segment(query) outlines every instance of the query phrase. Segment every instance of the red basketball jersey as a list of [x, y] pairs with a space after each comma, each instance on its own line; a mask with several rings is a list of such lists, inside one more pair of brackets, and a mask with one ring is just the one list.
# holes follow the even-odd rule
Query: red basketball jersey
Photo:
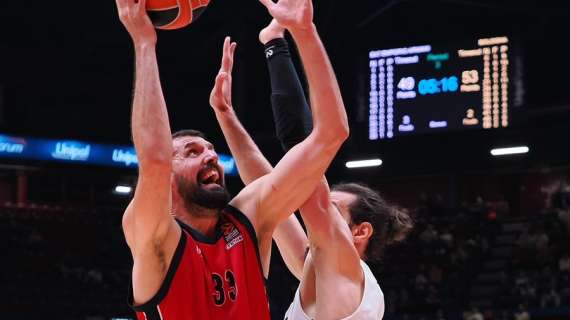
[[[164, 281], [157, 294], [148, 302], [140, 306], [133, 307], [139, 320], [200, 320], [245, 319], [270, 320], [269, 305], [259, 255], [256, 234], [248, 218], [236, 208], [229, 206], [222, 213], [213, 239], [208, 239], [192, 228], [179, 221], [183, 232]], [[132, 293], [129, 298], [132, 306]]]

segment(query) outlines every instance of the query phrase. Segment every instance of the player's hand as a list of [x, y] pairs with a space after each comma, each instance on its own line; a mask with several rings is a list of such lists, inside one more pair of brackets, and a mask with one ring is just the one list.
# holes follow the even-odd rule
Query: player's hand
[[118, 9], [119, 18], [129, 33], [135, 45], [142, 44], [156, 44], [156, 31], [150, 19], [147, 14], [145, 4], [146, 6], [146, 0], [116, 0], [116, 4]]
[[301, 29], [307, 29], [311, 27], [313, 22], [313, 9], [312, 0], [278, 0], [277, 4], [270, 0], [259, 0], [268, 10], [271, 16], [282, 26], [292, 32]]
[[237, 44], [231, 41], [230, 37], [226, 37], [224, 41], [223, 50], [223, 54], [220, 69], [216, 78], [214, 87], [211, 92], [209, 103], [216, 112], [225, 112], [232, 109], [232, 73], [234, 58], [234, 54]]

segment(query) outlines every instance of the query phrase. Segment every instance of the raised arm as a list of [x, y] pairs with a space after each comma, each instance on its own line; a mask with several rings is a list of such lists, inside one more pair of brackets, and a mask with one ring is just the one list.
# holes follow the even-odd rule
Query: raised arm
[[[303, 234], [304, 244], [300, 245], [295, 230], [295, 223], [299, 224], [295, 217], [291, 216], [277, 226], [273, 235], [288, 267], [301, 281], [301, 292], [305, 299], [315, 294], [315, 287], [320, 297], [317, 301], [317, 314], [324, 318], [332, 318], [350, 314], [359, 303], [362, 291], [363, 275], [360, 264], [360, 258], [354, 245], [351, 232], [336, 206], [331, 202], [330, 191], [326, 179], [323, 177], [307, 201], [300, 208], [309, 236], [312, 256], [306, 262], [305, 249], [307, 245], [306, 235]], [[272, 105], [278, 138], [286, 150], [302, 141], [308, 133], [307, 119], [311, 119], [310, 112], [299, 80], [291, 62], [286, 42], [281, 36], [266, 42], [261, 39], [269, 40], [267, 35], [275, 31], [280, 32], [280, 25], [273, 21], [260, 35], [260, 40], [266, 44], [266, 55], [268, 62], [272, 87]], [[339, 287], [344, 287], [344, 293], [350, 296], [339, 300], [336, 294]], [[306, 283], [314, 280], [316, 269], [321, 280], [314, 283]], [[333, 306], [330, 301], [337, 301]]]
[[171, 232], [174, 222], [170, 215], [170, 183], [172, 151], [172, 143], [167, 111], [161, 88], [155, 48], [156, 42], [156, 32], [146, 13], [144, 0], [116, 0], [120, 18], [133, 40], [136, 63], [135, 85], [132, 112], [132, 135], [139, 162], [139, 177], [134, 197], [123, 215], [123, 230], [134, 259], [133, 284], [135, 302], [147, 301], [155, 292], [168, 263], [170, 252], [164, 249], [173, 242], [166, 237], [170, 234], [170, 239], [176, 238], [180, 231]]
[[[354, 245], [351, 232], [336, 206], [331, 202], [330, 191], [324, 176], [321, 181], [308, 199], [300, 209], [310, 239], [311, 255], [306, 261], [305, 250], [306, 244], [302, 247], [297, 243], [294, 228], [293, 215], [278, 225], [273, 236], [289, 268], [301, 281], [301, 293], [306, 302], [317, 301], [317, 314], [323, 318], [333, 318], [350, 314], [359, 303], [363, 287], [363, 275], [360, 264], [360, 258]], [[307, 124], [311, 118], [309, 107], [303, 94], [302, 87], [292, 64], [286, 41], [281, 37], [275, 37], [281, 30], [279, 24], [274, 20], [260, 35], [260, 40], [266, 39], [266, 51], [272, 87], [272, 105], [278, 137], [285, 149], [301, 142], [308, 133]], [[304, 267], [299, 275], [295, 267], [297, 261], [304, 261]], [[342, 286], [345, 297], [338, 300], [338, 290]], [[321, 280], [315, 282], [315, 272]], [[320, 293], [316, 300], [315, 291]]]
[[[249, 215], [254, 225], [259, 230], [272, 232], [277, 224], [305, 202], [319, 182], [322, 176], [342, 144], [348, 136], [348, 125], [344, 106], [333, 70], [312, 20], [313, 11], [311, 0], [282, 0], [275, 4], [269, 0], [261, 0], [273, 17], [282, 25], [290, 31], [298, 45], [302, 62], [305, 67], [312, 101], [313, 121], [313, 131], [305, 140], [291, 149], [283, 158], [272, 172], [249, 185], [234, 199], [233, 204]], [[253, 204], [249, 199], [254, 198]]]
[[[291, 60], [287, 42], [283, 37], [283, 29], [274, 19], [269, 26], [260, 34], [260, 40], [266, 40], [265, 48], [271, 81], [272, 95], [272, 105], [278, 138], [286, 151], [303, 140], [308, 134], [311, 121], [310, 109], [306, 101], [301, 84]], [[352, 241], [350, 230], [338, 211], [332, 204], [327, 181], [324, 177], [311, 196], [300, 209], [301, 213], [309, 234], [311, 246], [327, 254], [318, 254], [311, 260], [320, 264], [327, 264], [329, 269], [343, 277], [354, 279], [359, 284], [361, 279], [360, 259]], [[308, 240], [303, 232], [305, 243], [302, 247], [297, 242], [297, 236], [290, 236], [296, 234], [291, 217], [278, 225], [273, 236], [290, 270], [295, 274], [295, 262], [300, 261], [301, 271], [305, 261]], [[342, 261], [342, 268], [338, 268], [338, 261]], [[302, 272], [297, 277], [301, 280], [303, 276]]]
[[221, 66], [215, 81], [215, 84], [210, 96], [210, 104], [214, 111], [219, 124], [232, 154], [236, 161], [240, 177], [246, 185], [272, 171], [272, 166], [263, 155], [237, 117], [232, 104], [232, 76], [233, 62], [236, 43], [232, 43], [227, 36], [224, 42]]
[[[271, 172], [273, 168], [261, 152], [251, 137], [241, 124], [233, 108], [231, 97], [233, 60], [236, 45], [226, 38], [224, 44], [222, 63], [213, 89], [210, 98], [210, 104], [214, 110], [216, 117], [236, 162], [241, 179], [247, 185], [253, 181]], [[278, 225], [280, 226], [275, 230], [274, 236], [282, 256], [290, 271], [299, 279], [302, 275], [305, 253], [308, 243], [307, 237], [301, 225], [294, 214]], [[294, 124], [298, 119], [288, 119], [287, 123], [292, 124], [282, 128], [278, 136], [281, 141], [290, 141], [292, 134], [298, 131], [291, 128], [299, 128]], [[286, 106], [281, 106], [282, 99], [272, 99], [272, 105], [274, 112], [278, 110], [286, 110]], [[304, 112], [310, 112], [307, 105], [299, 108], [305, 108]], [[303, 139], [309, 132], [302, 135], [297, 142]], [[272, 81], [273, 93], [275, 90], [275, 81]], [[297, 85], [302, 92], [297, 78], [297, 83], [291, 85]], [[296, 75], [294, 69], [288, 71]], [[287, 78], [292, 75], [285, 75]]]

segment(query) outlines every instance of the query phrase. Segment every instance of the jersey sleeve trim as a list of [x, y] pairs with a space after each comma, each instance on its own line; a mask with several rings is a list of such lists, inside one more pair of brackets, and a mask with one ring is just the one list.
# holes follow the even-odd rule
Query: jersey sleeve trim
[[230, 205], [226, 205], [226, 210], [229, 214], [236, 218], [242, 225], [244, 225], [250, 236], [254, 244], [258, 263], [259, 265], [259, 269], [265, 282], [266, 287], [267, 285], [267, 280], [263, 274], [262, 270], [263, 270], [262, 266], [258, 240], [257, 237], [256, 232], [251, 222], [247, 216], [237, 208]]
[[137, 306], [134, 305], [134, 299], [132, 285], [132, 279], [129, 287], [128, 304], [134, 311], [139, 312], [151, 313], [156, 311], [156, 307], [163, 301], [166, 296], [168, 292], [177, 270], [182, 260], [182, 257], [186, 246], [187, 240], [187, 236], [186, 232], [182, 231], [180, 239], [174, 254], [165, 278], [160, 288], [153, 298], [152, 298], [147, 302], [141, 305]]

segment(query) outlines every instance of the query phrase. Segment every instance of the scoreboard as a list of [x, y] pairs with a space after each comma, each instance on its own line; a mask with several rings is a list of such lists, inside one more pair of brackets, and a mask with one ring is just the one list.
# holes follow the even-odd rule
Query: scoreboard
[[373, 140], [391, 139], [400, 136], [449, 130], [476, 129], [493, 129], [509, 127], [511, 123], [510, 82], [510, 64], [512, 53], [508, 36], [475, 39], [454, 45], [449, 44], [440, 46], [425, 45], [369, 51], [369, 121], [368, 139]]

